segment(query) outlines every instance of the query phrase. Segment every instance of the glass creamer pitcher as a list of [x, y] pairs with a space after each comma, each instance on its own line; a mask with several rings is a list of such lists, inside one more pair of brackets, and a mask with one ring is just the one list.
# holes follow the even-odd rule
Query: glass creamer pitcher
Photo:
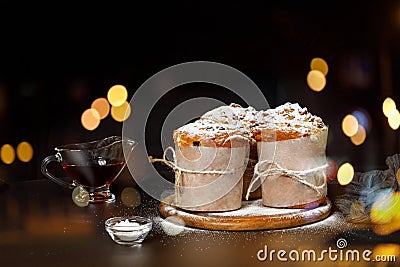
[[[42, 161], [41, 170], [44, 175], [51, 180], [64, 187], [72, 189], [79, 186], [85, 189], [89, 195], [89, 203], [109, 203], [115, 201], [115, 195], [111, 193], [109, 188], [111, 184], [118, 176], [124, 168], [133, 149], [137, 143], [130, 139], [119, 136], [111, 136], [103, 139], [89, 142], [62, 145], [55, 148], [55, 155], [48, 156]], [[66, 173], [71, 179], [58, 177], [50, 172], [47, 167], [50, 162], [58, 162]]]

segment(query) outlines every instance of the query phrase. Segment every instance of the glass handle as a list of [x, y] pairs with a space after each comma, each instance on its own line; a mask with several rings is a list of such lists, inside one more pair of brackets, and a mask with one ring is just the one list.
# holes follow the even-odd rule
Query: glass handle
[[54, 182], [66, 188], [71, 189], [75, 188], [76, 186], [77, 185], [73, 182], [69, 182], [65, 181], [62, 179], [57, 177], [50, 173], [47, 169], [47, 165], [52, 162], [56, 162], [60, 163], [59, 157], [52, 155], [50, 155], [43, 160], [41, 166], [41, 172], [48, 178]]

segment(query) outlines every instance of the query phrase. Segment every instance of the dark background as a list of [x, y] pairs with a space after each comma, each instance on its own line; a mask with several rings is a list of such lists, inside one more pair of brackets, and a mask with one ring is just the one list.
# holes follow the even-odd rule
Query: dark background
[[[80, 123], [80, 115], [97, 97], [105, 97], [109, 88], [116, 84], [126, 85], [130, 98], [141, 84], [159, 71], [176, 64], [198, 60], [219, 62], [237, 69], [252, 79], [264, 93], [271, 107], [288, 102], [297, 102], [322, 118], [330, 127], [327, 155], [338, 163], [351, 162], [357, 171], [386, 168], [385, 158], [399, 151], [399, 132], [390, 129], [381, 109], [383, 101], [388, 95], [400, 104], [399, 98], [400, 46], [400, 1], [318, 1], [174, 2], [160, 3], [153, 1], [132, 2], [128, 5], [113, 3], [87, 5], [70, 3], [54, 5], [25, 4], [2, 1], [0, 8], [0, 145], [8, 143], [15, 147], [22, 141], [29, 141], [34, 149], [34, 159], [27, 164], [17, 160], [9, 166], [0, 161], [0, 179], [9, 181], [45, 178], [40, 172], [40, 162], [46, 156], [53, 153], [53, 148], [58, 145], [93, 140], [114, 134], [121, 134], [122, 125], [108, 117], [93, 131], [85, 130]], [[158, 129], [170, 108], [191, 97], [206, 96], [217, 98], [227, 103], [242, 101], [211, 85], [193, 84], [177, 88], [156, 105], [160, 117], [152, 120], [148, 146], [155, 156], [161, 156]], [[341, 130], [341, 120], [347, 114], [359, 108], [365, 109], [371, 117], [372, 127], [363, 146], [354, 146]], [[323, 57], [329, 65], [326, 88], [319, 94], [310, 90], [306, 82], [310, 61], [315, 57]]]

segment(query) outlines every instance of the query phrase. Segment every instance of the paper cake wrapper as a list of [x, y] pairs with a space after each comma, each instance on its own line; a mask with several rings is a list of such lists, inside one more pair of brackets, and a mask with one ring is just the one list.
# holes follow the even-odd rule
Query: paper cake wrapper
[[230, 148], [220, 147], [203, 147], [181, 146], [175, 145], [176, 155], [176, 162], [179, 167], [184, 169], [196, 171], [220, 171], [239, 170], [234, 173], [219, 174], [197, 173], [192, 173], [182, 172], [176, 183], [175, 192], [175, 201], [177, 206], [183, 209], [194, 211], [226, 211], [235, 210], [241, 208], [243, 185], [243, 173], [247, 162], [248, 154], [248, 146]]
[[[324, 130], [319, 133], [307, 137], [280, 141], [272, 142], [258, 142], [257, 146], [260, 161], [271, 160], [277, 163], [284, 168], [291, 170], [302, 171], [319, 167], [326, 164], [326, 147], [328, 130]], [[262, 201], [263, 205], [271, 207], [290, 207], [307, 205], [325, 198], [327, 193], [327, 188], [325, 180], [325, 172], [322, 170], [305, 179], [310, 183], [317, 186], [325, 184], [325, 186], [321, 189], [319, 194], [313, 189], [290, 177], [284, 176], [272, 176], [265, 178], [261, 177], [262, 181], [261, 187], [262, 193]]]

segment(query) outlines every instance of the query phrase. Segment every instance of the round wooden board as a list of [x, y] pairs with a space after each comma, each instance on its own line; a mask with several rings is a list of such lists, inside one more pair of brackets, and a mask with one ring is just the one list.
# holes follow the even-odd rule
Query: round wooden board
[[178, 216], [184, 221], [186, 226], [203, 229], [212, 230], [242, 231], [251, 230], [260, 230], [279, 229], [293, 227], [308, 224], [325, 219], [330, 213], [332, 205], [330, 200], [327, 197], [325, 202], [317, 207], [310, 209], [297, 209], [275, 208], [266, 207], [262, 205], [261, 199], [250, 201], [243, 201], [241, 209], [235, 211], [223, 212], [196, 212], [184, 210], [172, 205], [172, 195], [159, 204], [160, 214], [165, 218], [172, 216]]

